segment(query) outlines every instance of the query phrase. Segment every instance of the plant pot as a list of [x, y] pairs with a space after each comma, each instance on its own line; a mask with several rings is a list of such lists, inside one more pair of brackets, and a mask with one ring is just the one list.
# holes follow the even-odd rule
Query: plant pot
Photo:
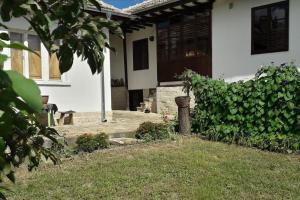
[[49, 98], [49, 96], [47, 95], [43, 95], [42, 98], [42, 103], [45, 104], [43, 105], [48, 104]]
[[184, 108], [189, 107], [191, 98], [188, 96], [178, 96], [180, 97], [176, 97], [175, 100], [176, 103], [179, 108]]

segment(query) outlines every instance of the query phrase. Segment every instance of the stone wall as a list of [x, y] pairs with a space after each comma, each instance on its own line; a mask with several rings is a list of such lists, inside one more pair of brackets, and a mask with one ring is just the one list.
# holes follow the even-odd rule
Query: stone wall
[[[177, 106], [175, 102], [175, 97], [179, 96], [183, 96], [187, 95], [182, 91], [182, 86], [173, 86], [169, 87], [157, 87], [157, 112], [159, 113], [166, 112], [170, 114], [176, 114], [177, 112]], [[194, 97], [195, 96], [191, 95], [191, 108], [194, 107], [195, 103], [194, 102]]]
[[[74, 123], [75, 126], [80, 125], [97, 124], [102, 123], [101, 118], [101, 112], [76, 112], [73, 117]], [[109, 122], [113, 121], [112, 120], [112, 112], [106, 112], [106, 120]], [[58, 126], [58, 119], [60, 118], [60, 114], [58, 111], [54, 116], [54, 118], [56, 126]]]

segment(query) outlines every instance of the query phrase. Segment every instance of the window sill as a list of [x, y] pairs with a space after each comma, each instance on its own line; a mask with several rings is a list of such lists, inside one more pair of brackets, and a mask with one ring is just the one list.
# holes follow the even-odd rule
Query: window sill
[[260, 51], [253, 51], [252, 50], [251, 55], [258, 55], [265, 54], [280, 53], [287, 52], [290, 50], [288, 49], [285, 49], [281, 50], [276, 50], [264, 51], [258, 52]]
[[71, 85], [71, 83], [69, 82], [60, 81], [52, 80], [47, 81], [39, 80], [35, 80], [36, 83], [40, 86], [57, 86], [66, 87], [70, 87]]

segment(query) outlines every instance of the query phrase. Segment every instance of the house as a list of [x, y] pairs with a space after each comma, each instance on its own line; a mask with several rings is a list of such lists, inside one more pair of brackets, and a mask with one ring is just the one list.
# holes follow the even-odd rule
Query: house
[[24, 58], [23, 63], [19, 60], [13, 60], [21, 53], [9, 52], [14, 55], [5, 65], [8, 70], [13, 62], [21, 65], [25, 75], [36, 80], [40, 86], [42, 93], [50, 96], [50, 102], [55, 102], [61, 110], [75, 110], [79, 112], [100, 112], [104, 110], [109, 113], [112, 109], [125, 109], [136, 110], [144, 104], [154, 112], [161, 112], [166, 111], [172, 113], [176, 112], [174, 97], [182, 94], [181, 83], [174, 76], [183, 72], [185, 68], [189, 68], [201, 74], [215, 79], [222, 78], [228, 81], [246, 80], [252, 77], [261, 65], [267, 65], [272, 62], [279, 64], [294, 61], [299, 67], [300, 47], [299, 25], [300, 15], [300, 0], [148, 0], [122, 10], [101, 2], [103, 6], [101, 12], [104, 16], [120, 22], [124, 32], [124, 40], [108, 33], [110, 45], [116, 48], [116, 53], [106, 50], [104, 69], [104, 81], [101, 80], [101, 74], [92, 76], [86, 63], [77, 59], [71, 71], [59, 77], [55, 60], [49, 59], [46, 54], [45, 50], [36, 37], [27, 32], [23, 21], [15, 21], [11, 23], [11, 30], [3, 30], [11, 32], [14, 39], [23, 41], [30, 47], [41, 51], [42, 57], [37, 71], [30, 63], [30, 56], [27, 52], [23, 52]]

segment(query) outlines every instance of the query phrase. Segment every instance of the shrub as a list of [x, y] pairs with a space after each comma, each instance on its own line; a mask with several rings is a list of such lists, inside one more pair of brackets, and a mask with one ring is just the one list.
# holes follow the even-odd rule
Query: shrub
[[170, 136], [169, 126], [166, 124], [159, 123], [145, 122], [146, 123], [142, 123], [137, 130], [136, 133], [135, 137], [138, 139], [142, 139], [146, 141], [159, 140], [161, 140], [169, 138]]
[[83, 135], [78, 137], [76, 141], [78, 151], [89, 152], [89, 153], [94, 151], [100, 149], [108, 148], [109, 144], [108, 141], [108, 137], [105, 133], [101, 133], [96, 135], [86, 134]]
[[196, 105], [192, 123], [193, 125], [193, 131], [200, 133], [207, 137], [208, 139], [257, 147], [263, 149], [283, 152], [300, 150], [300, 73], [294, 65], [288, 66], [283, 65], [279, 67], [271, 66], [264, 67], [258, 71], [254, 79], [245, 82], [227, 83], [223, 80], [213, 80], [197, 75], [193, 75], [192, 80], [192, 89], [196, 99]]

